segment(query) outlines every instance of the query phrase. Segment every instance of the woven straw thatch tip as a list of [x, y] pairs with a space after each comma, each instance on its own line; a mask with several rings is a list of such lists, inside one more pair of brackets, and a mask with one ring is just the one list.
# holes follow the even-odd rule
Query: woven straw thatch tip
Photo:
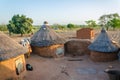
[[98, 36], [94, 41], [93, 43], [88, 46], [89, 49], [93, 51], [104, 52], [114, 52], [118, 51], [118, 47], [113, 44], [108, 35], [105, 29], [103, 27], [101, 31], [101, 32]]
[[12, 58], [13, 58], [17, 56], [28, 52], [28, 50], [24, 47], [22, 46], [18, 43], [6, 35], [1, 32], [0, 33], [0, 61], [6, 60]]
[[65, 39], [63, 38], [59, 35], [52, 29], [51, 29], [49, 25], [42, 25], [39, 31], [38, 31], [32, 36], [31, 40], [31, 44], [32, 46], [43, 47], [54, 45], [59, 44], [64, 44], [65, 43]]

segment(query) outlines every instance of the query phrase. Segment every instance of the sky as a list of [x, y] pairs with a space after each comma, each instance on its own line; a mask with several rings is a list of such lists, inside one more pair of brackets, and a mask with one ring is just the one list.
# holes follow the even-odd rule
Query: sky
[[105, 14], [116, 13], [118, 13], [120, 16], [120, 0], [0, 0], [0, 24], [8, 24], [9, 20], [11, 20], [12, 16], [17, 14], [22, 15], [22, 14], [27, 16], [26, 17], [32, 18], [34, 22], [33, 24], [35, 25], [39, 25], [43, 24], [44, 21], [48, 21], [50, 25], [51, 24], [70, 24], [68, 23], [77, 24], [85, 24], [85, 21], [89, 20], [93, 20], [98, 21], [99, 17]]

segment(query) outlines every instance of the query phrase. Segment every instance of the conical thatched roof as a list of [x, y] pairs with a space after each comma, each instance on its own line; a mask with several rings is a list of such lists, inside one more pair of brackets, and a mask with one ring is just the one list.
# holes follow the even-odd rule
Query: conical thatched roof
[[28, 52], [27, 49], [22, 46], [18, 43], [12, 39], [10, 38], [6, 35], [1, 32], [0, 33], [0, 61], [6, 60], [17, 56], [25, 53]]
[[101, 32], [93, 43], [88, 46], [89, 49], [93, 51], [104, 52], [114, 52], [118, 50], [118, 49], [112, 42], [108, 36], [108, 35], [104, 28], [102, 28]]
[[61, 37], [52, 29], [47, 25], [43, 25], [40, 29], [40, 30], [35, 33], [32, 37], [31, 40], [31, 45], [34, 46], [43, 47], [57, 44], [62, 44], [66, 41]]

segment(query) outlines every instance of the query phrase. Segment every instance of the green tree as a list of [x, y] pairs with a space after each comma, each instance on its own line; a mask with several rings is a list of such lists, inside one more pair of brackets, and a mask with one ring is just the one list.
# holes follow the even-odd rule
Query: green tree
[[1, 24], [3, 25], [0, 25], [0, 31], [7, 31], [8, 30], [6, 25], [5, 24]]
[[21, 34], [22, 37], [24, 35], [22, 34], [31, 33], [33, 30], [33, 25], [32, 27], [33, 20], [31, 18], [27, 18], [25, 15], [21, 15], [21, 17], [18, 13], [18, 15], [14, 15], [11, 20], [10, 20], [8, 25], [7, 26], [7, 27], [9, 31], [10, 36], [11, 34], [12, 33]]
[[113, 28], [114, 31], [116, 27], [117, 29], [117, 27], [120, 28], [120, 19], [117, 19], [115, 18], [111, 20], [107, 23]]
[[89, 28], [90, 27], [96, 27], [97, 26], [96, 21], [92, 20], [87, 20], [89, 21], [85, 21]]
[[118, 13], [116, 13], [112, 14], [102, 15], [99, 19], [99, 24], [102, 26], [106, 27], [107, 31], [109, 29], [110, 25], [110, 20], [111, 20], [115, 18], [117, 19], [120, 18], [120, 15], [119, 17]]
[[63, 30], [67, 27], [65, 25], [55, 24], [54, 23], [51, 27], [56, 30], [61, 29], [59, 30]]
[[72, 25], [71, 23], [67, 25], [68, 26], [66, 27], [71, 29], [75, 27], [73, 23]]

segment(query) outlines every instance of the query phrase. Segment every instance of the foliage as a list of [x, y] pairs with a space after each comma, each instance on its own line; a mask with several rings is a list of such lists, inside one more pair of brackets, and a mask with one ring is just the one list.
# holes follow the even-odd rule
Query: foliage
[[[113, 25], [111, 25], [110, 21], [111, 23], [111, 20], [115, 19], [119, 19], [120, 17], [117, 13], [112, 14], [102, 15], [99, 19], [99, 24], [102, 26], [106, 27], [108, 31], [109, 27], [113, 27]], [[115, 26], [114, 25], [114, 27], [115, 27]]]
[[33, 25], [33, 33], [34, 33], [39, 30], [41, 26], [39, 25]]
[[117, 27], [120, 28], [120, 19], [117, 19], [115, 18], [111, 20], [108, 22], [108, 25], [112, 26], [115, 31], [116, 26]]
[[2, 24], [1, 26], [0, 24], [0, 31], [7, 31], [8, 30], [6, 25]]
[[52, 28], [56, 30], [63, 30], [67, 28], [65, 27], [67, 26], [58, 24], [54, 24], [50, 26], [52, 27]]
[[8, 25], [7, 26], [8, 29], [10, 34], [12, 33], [21, 34], [22, 37], [24, 35], [22, 34], [31, 33], [33, 30], [33, 25], [32, 27], [33, 20], [31, 18], [27, 18], [25, 15], [21, 15], [21, 17], [18, 13], [18, 15], [14, 15], [11, 20], [10, 20]]
[[67, 28], [71, 29], [75, 27], [75, 25], [70, 23], [70, 24], [67, 25]]
[[87, 20], [89, 21], [85, 21], [89, 28], [90, 27], [96, 27], [97, 26], [96, 21], [92, 20]]

